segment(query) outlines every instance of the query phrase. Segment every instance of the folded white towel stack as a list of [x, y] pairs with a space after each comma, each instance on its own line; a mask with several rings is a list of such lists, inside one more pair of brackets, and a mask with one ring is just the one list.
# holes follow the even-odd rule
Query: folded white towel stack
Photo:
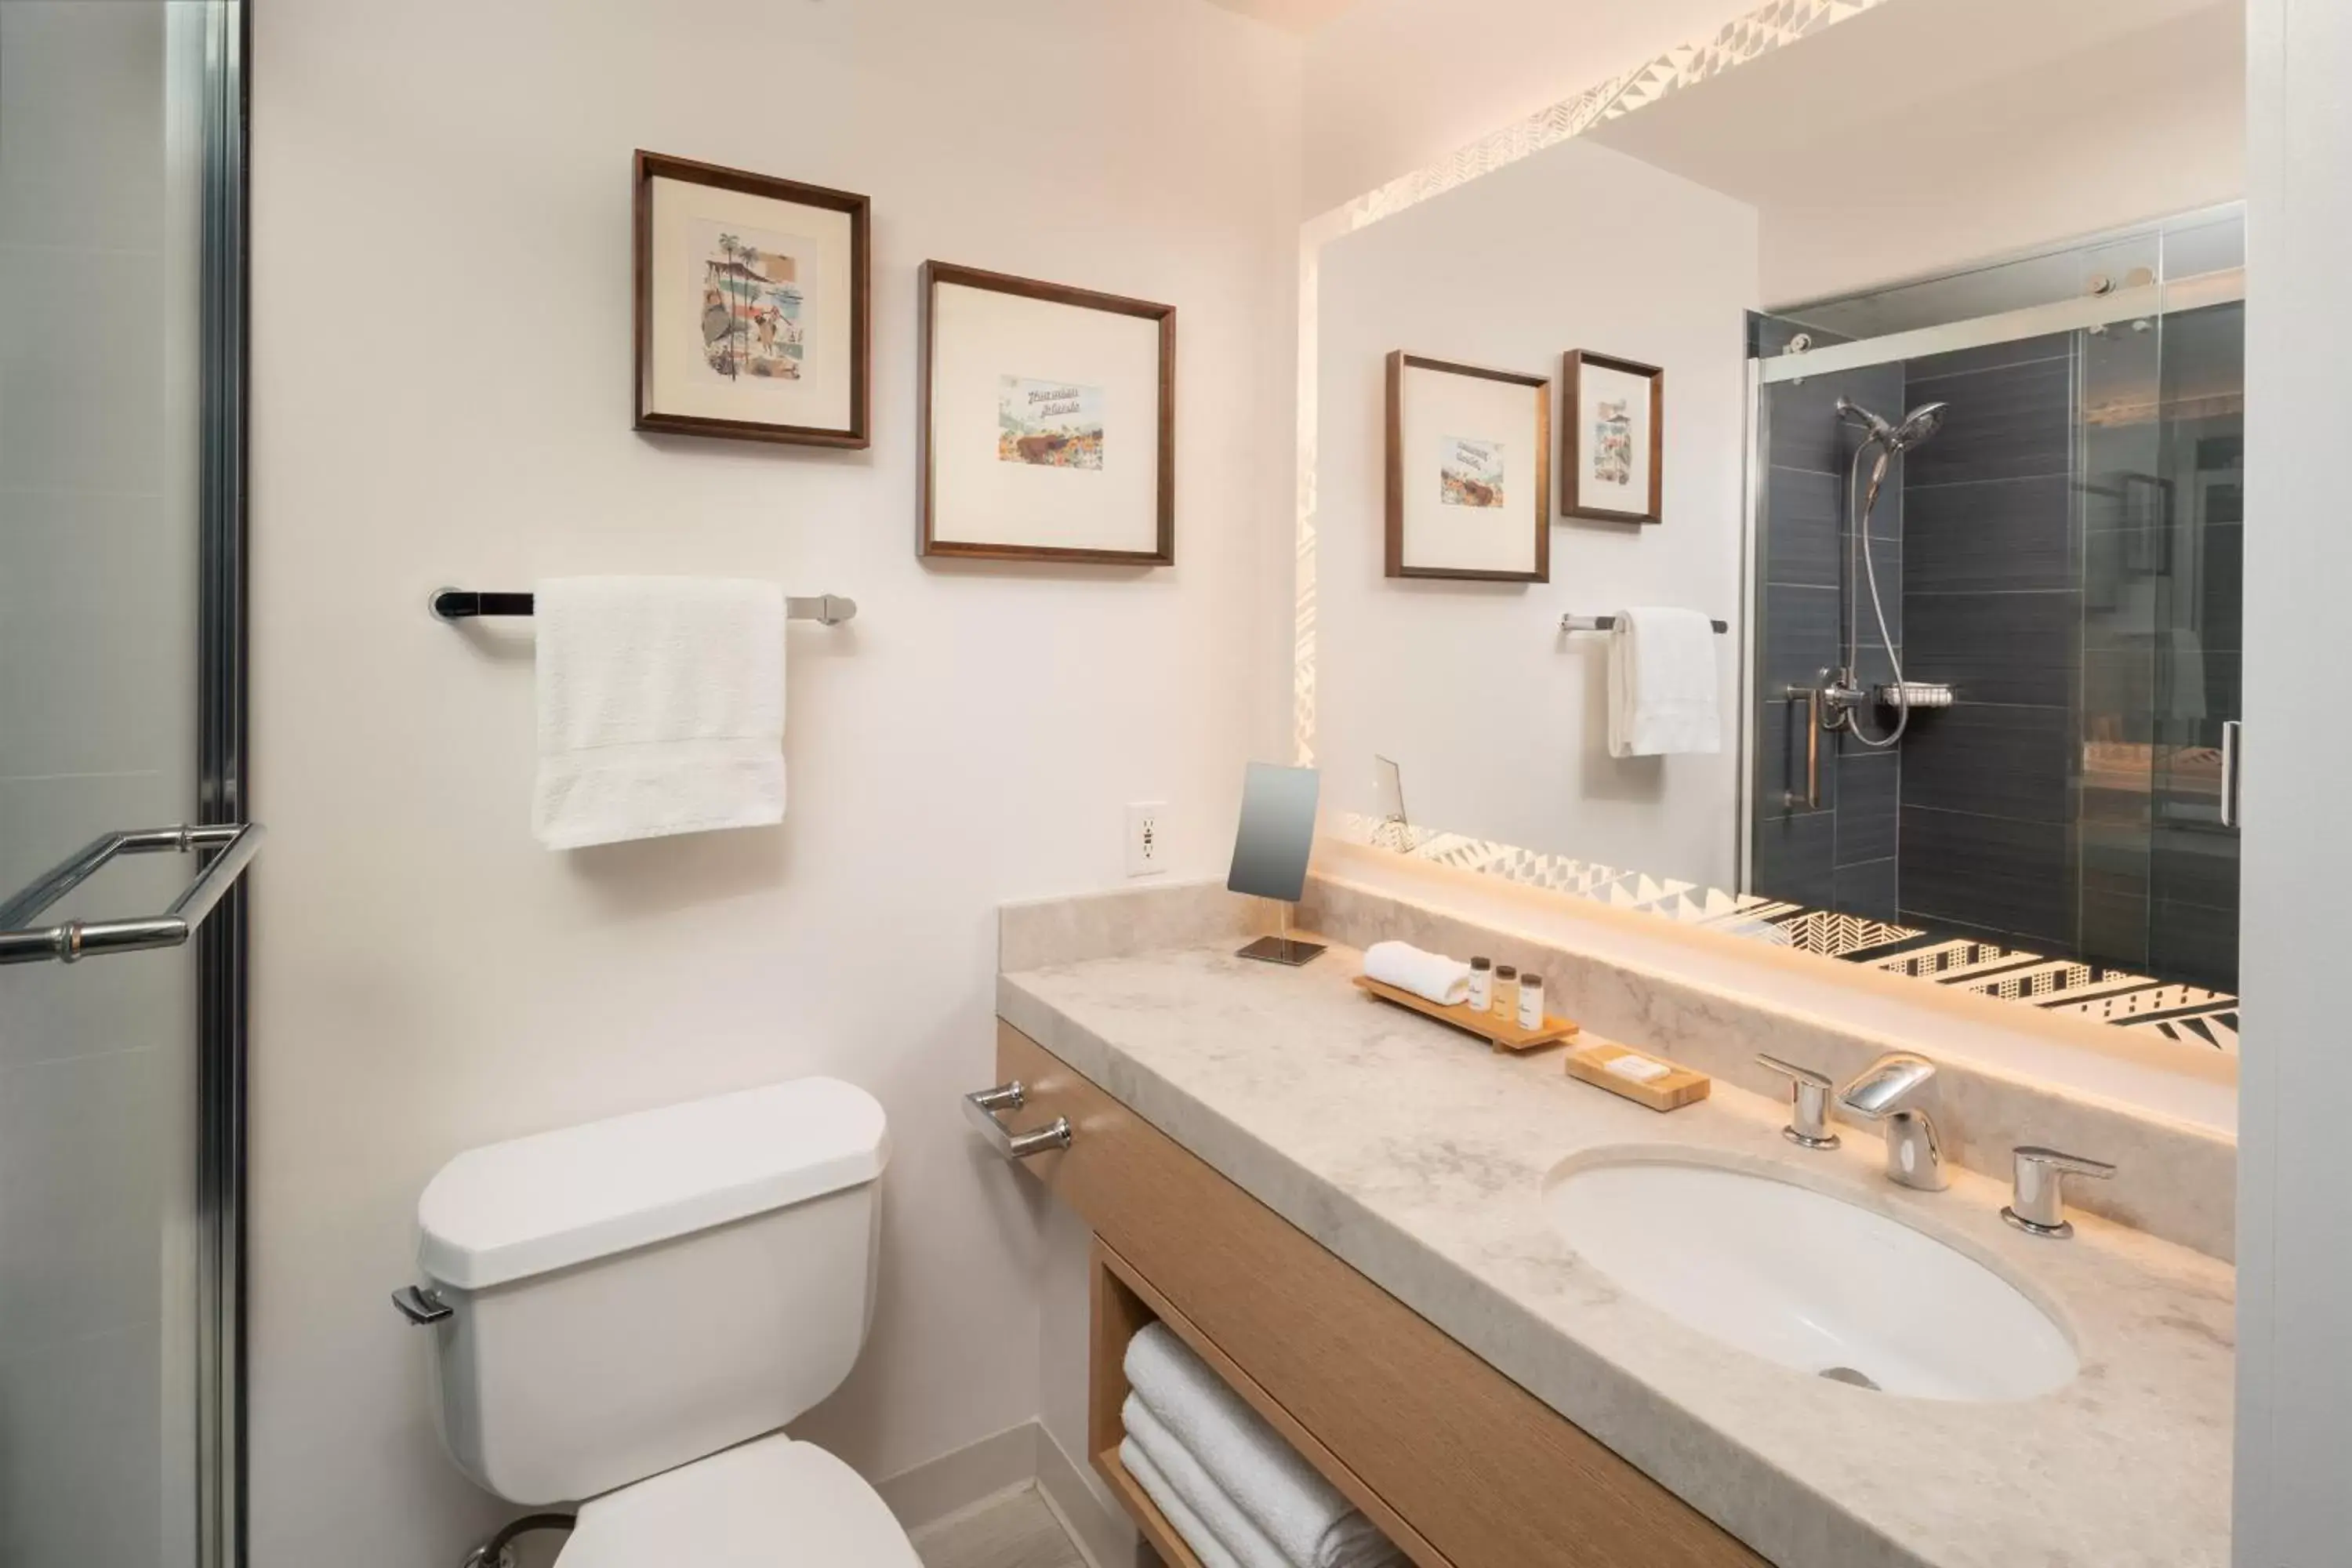
[[1692, 610], [1670, 607], [1638, 607], [1617, 611], [1610, 648], [1609, 752], [1614, 757], [1676, 753], [1716, 753], [1721, 747], [1717, 638], [1708, 617]]
[[1132, 1436], [1123, 1439], [1118, 1449], [1121, 1463], [1206, 1568], [1244, 1568], [1175, 1490]]
[[[1180, 1448], [1290, 1568], [1391, 1568], [1405, 1562], [1400, 1552], [1165, 1326], [1154, 1323], [1140, 1331], [1129, 1342], [1123, 1363], [1136, 1402], [1156, 1420], [1167, 1442]], [[1229, 1557], [1251, 1568], [1235, 1540], [1220, 1537], [1219, 1546]], [[1214, 1521], [1194, 1510], [1205, 1528]]]
[[1362, 973], [1369, 978], [1413, 994], [1441, 1005], [1453, 1005], [1467, 1001], [1471, 972], [1467, 963], [1397, 941], [1382, 941], [1365, 950]]
[[539, 763], [534, 800], [534, 832], [542, 844], [559, 849], [674, 834], [780, 823], [784, 810], [784, 600], [775, 584], [744, 581], [673, 578], [572, 578], [542, 582], [535, 591]]
[[1131, 1393], [1122, 1406], [1121, 1418], [1125, 1431], [1178, 1496], [1244, 1568], [1293, 1568], [1286, 1557], [1192, 1454], [1139, 1397]]

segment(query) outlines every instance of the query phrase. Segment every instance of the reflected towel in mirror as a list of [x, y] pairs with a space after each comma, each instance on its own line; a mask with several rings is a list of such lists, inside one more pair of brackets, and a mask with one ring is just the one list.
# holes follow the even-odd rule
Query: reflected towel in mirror
[[1709, 616], [1685, 608], [1651, 606], [1619, 610], [1610, 641], [1609, 751], [1612, 757], [1717, 752], [1722, 749], [1716, 636]]

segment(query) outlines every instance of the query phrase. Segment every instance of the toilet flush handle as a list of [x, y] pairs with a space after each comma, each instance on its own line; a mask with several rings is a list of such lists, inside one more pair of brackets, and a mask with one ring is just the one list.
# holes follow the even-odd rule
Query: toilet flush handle
[[428, 1326], [444, 1321], [453, 1317], [456, 1310], [429, 1289], [411, 1284], [393, 1292], [391, 1298], [394, 1306], [413, 1326]]
[[1066, 1117], [1057, 1116], [1045, 1126], [1032, 1131], [1014, 1133], [997, 1119], [998, 1110], [1020, 1109], [1026, 1101], [1026, 1088], [1017, 1079], [1003, 1085], [963, 1095], [962, 1101], [967, 1121], [988, 1140], [999, 1153], [1009, 1159], [1024, 1159], [1047, 1151], [1067, 1149], [1072, 1142], [1072, 1128]]

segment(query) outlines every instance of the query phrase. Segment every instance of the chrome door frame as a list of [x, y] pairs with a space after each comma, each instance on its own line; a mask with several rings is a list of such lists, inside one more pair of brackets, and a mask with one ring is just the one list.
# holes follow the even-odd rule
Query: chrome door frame
[[[247, 759], [247, 422], [248, 271], [247, 268], [250, 0], [206, 0], [200, 219], [200, 395], [198, 823], [248, 821]], [[246, 1058], [247, 1012], [247, 936], [250, 896], [241, 879], [197, 934], [199, 1305], [198, 1310], [197, 1563], [204, 1568], [243, 1568], [247, 1562]]]

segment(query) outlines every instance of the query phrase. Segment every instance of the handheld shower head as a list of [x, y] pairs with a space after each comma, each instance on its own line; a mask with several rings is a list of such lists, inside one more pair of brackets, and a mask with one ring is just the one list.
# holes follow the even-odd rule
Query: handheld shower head
[[1884, 438], [1897, 451], [1906, 450], [1922, 443], [1935, 435], [1944, 424], [1948, 408], [1948, 403], [1938, 401], [1926, 404], [1911, 411], [1898, 426]]

